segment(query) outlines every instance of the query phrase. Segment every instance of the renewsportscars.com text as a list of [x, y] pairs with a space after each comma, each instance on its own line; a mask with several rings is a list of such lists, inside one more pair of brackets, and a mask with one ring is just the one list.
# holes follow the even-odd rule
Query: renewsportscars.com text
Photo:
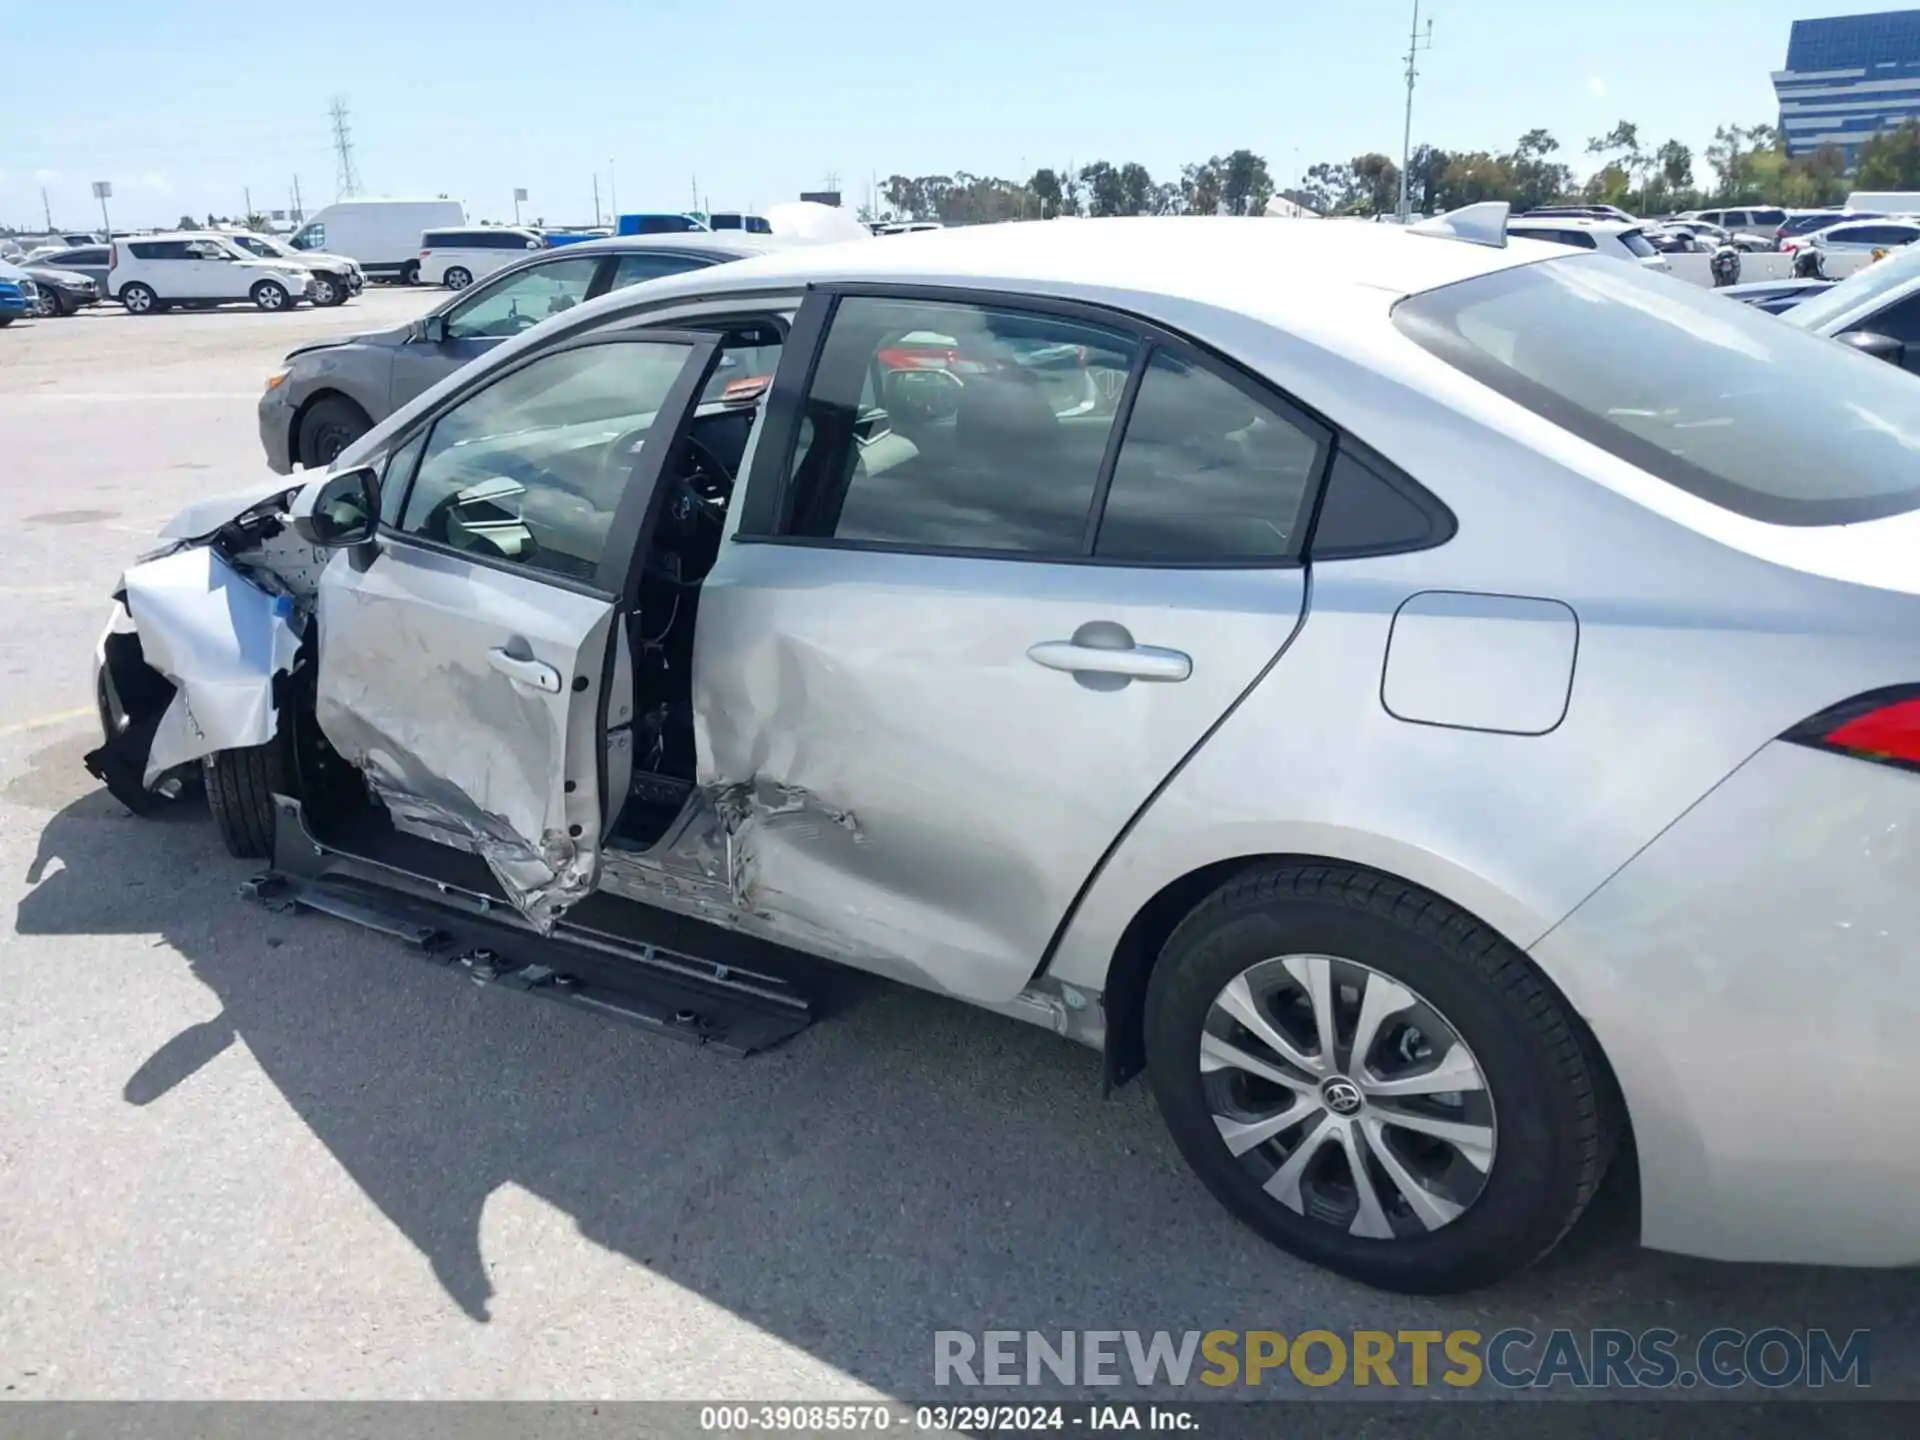
[[934, 1383], [938, 1386], [1210, 1387], [1325, 1386], [1538, 1389], [1608, 1389], [1863, 1388], [1871, 1384], [1871, 1332], [1857, 1329], [1846, 1334], [1774, 1326], [1751, 1331], [1719, 1327], [1689, 1341], [1671, 1329], [1503, 1330], [1487, 1335], [1472, 1330], [1232, 1331], [939, 1331], [934, 1336]]

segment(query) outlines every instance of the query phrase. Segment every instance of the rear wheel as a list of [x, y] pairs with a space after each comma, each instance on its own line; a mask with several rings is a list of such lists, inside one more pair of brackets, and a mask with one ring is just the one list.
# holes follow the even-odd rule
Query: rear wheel
[[203, 759], [203, 774], [209, 808], [228, 852], [237, 858], [261, 859], [271, 857], [275, 818], [273, 794], [288, 792], [290, 772], [288, 744], [278, 735], [264, 745], [219, 751]]
[[409, 261], [402, 265], [399, 278], [402, 285], [409, 286], [417, 284], [419, 280], [419, 267], [417, 262]]
[[158, 307], [158, 298], [153, 290], [145, 284], [134, 282], [123, 286], [119, 297], [124, 307], [130, 314], [141, 315], [153, 313]]
[[328, 396], [314, 403], [301, 417], [296, 443], [296, 458], [307, 469], [323, 469], [331, 465], [341, 452], [372, 428], [370, 419], [352, 402], [337, 396]]
[[251, 297], [258, 308], [263, 311], [279, 311], [288, 308], [291, 298], [289, 291], [277, 282], [269, 280], [259, 281], [252, 289]]
[[448, 289], [456, 291], [464, 290], [471, 284], [473, 278], [469, 270], [456, 266], [447, 268], [444, 275], [444, 283]]
[[1346, 867], [1295, 864], [1262, 867], [1233, 880], [1196, 908], [1167, 943], [1149, 980], [1145, 1027], [1148, 1071], [1159, 1108], [1183, 1154], [1219, 1200], [1264, 1237], [1303, 1258], [1380, 1288], [1411, 1293], [1453, 1293], [1496, 1282], [1546, 1254], [1575, 1222], [1597, 1189], [1612, 1151], [1609, 1091], [1573, 1022], [1521, 952], [1456, 908], [1400, 880]]

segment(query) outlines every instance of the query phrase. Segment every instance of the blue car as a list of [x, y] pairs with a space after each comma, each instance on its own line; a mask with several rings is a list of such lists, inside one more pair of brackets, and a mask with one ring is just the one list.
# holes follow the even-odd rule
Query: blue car
[[0, 261], [0, 327], [4, 327], [16, 319], [33, 313], [36, 305], [36, 288], [25, 272], [8, 262]]

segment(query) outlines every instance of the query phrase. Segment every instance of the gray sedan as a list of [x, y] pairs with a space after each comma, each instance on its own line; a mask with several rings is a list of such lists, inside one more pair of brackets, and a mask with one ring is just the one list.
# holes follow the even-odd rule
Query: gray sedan
[[259, 430], [269, 465], [277, 473], [324, 466], [378, 422], [453, 371], [549, 317], [602, 294], [655, 278], [776, 251], [803, 241], [731, 231], [723, 236], [698, 233], [610, 238], [543, 250], [464, 290], [415, 323], [294, 350], [271, 376], [258, 404]]
[[[743, 1053], [800, 1031], [851, 966], [922, 986], [1099, 1049], [1109, 1084], [1144, 1072], [1178, 1149], [1226, 1208], [1278, 1245], [1370, 1284], [1434, 1293], [1494, 1282], [1552, 1249], [1619, 1157], [1634, 1156], [1646, 1244], [1720, 1259], [1904, 1265], [1920, 1260], [1920, 984], [1920, 472], [1920, 385], [1860, 352], [1639, 266], [1507, 235], [1498, 205], [1412, 226], [1268, 225], [1193, 216], [985, 226], [765, 256], [616, 292], [524, 333], [396, 411], [318, 475], [195, 506], [120, 583], [97, 658], [104, 737], [87, 764], [130, 807], [160, 808], [197, 776], [230, 851], [271, 861], [260, 897], [366, 923], [464, 963], [462, 976]], [[941, 1143], [933, 1110], [899, 1151]], [[1035, 1137], [1066, 1113], [1033, 1095]]]

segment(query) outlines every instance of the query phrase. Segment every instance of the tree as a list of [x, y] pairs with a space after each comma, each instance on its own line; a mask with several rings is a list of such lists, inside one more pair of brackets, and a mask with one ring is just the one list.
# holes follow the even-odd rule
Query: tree
[[1245, 216], [1262, 214], [1273, 193], [1273, 185], [1265, 159], [1246, 149], [1237, 149], [1222, 159], [1217, 157], [1208, 163], [1217, 168], [1222, 177], [1222, 198], [1227, 214]]
[[195, 230], [203, 227], [190, 215], [183, 214], [179, 219], [175, 228], [182, 231]]
[[1150, 174], [1145, 167], [1135, 162], [1128, 162], [1120, 168], [1118, 177], [1121, 204], [1120, 213], [1128, 215], [1140, 215], [1154, 213], [1159, 209], [1156, 187]]
[[1098, 161], [1082, 167], [1078, 178], [1085, 185], [1088, 197], [1088, 214], [1098, 217], [1123, 214], [1123, 199], [1119, 172], [1110, 162]]
[[1641, 148], [1637, 126], [1623, 118], [1608, 134], [1590, 139], [1587, 149], [1589, 154], [1610, 158], [1600, 173], [1587, 182], [1586, 193], [1603, 195], [1606, 203], [1623, 206], [1632, 188], [1634, 179], [1648, 168], [1650, 159]]
[[1716, 128], [1713, 141], [1706, 149], [1706, 158], [1717, 179], [1714, 195], [1723, 202], [1746, 198], [1742, 192], [1750, 181], [1752, 155], [1758, 148], [1762, 132], [1771, 133], [1771, 127], [1728, 125]]
[[1417, 213], [1425, 214], [1434, 212], [1440, 205], [1446, 171], [1452, 158], [1448, 153], [1424, 142], [1412, 151], [1407, 165], [1409, 205]]
[[1217, 159], [1184, 166], [1180, 183], [1183, 213], [1199, 215], [1216, 215], [1220, 213], [1223, 200], [1224, 178], [1219, 171]]
[[1448, 210], [1486, 201], [1506, 199], [1512, 204], [1516, 186], [1508, 159], [1483, 152], [1467, 152], [1451, 155], [1443, 172], [1434, 201], [1435, 209]]
[[1571, 171], [1566, 165], [1551, 158], [1560, 148], [1559, 142], [1545, 128], [1536, 128], [1520, 136], [1513, 151], [1496, 158], [1505, 171], [1506, 199], [1521, 212], [1549, 203], [1567, 192], [1571, 184]]
[[1075, 216], [1083, 214], [1083, 202], [1084, 188], [1070, 163], [1062, 173], [1061, 186], [1061, 214]]
[[1050, 219], [1062, 213], [1063, 189], [1060, 177], [1052, 168], [1040, 168], [1029, 180], [1026, 187], [1036, 203], [1039, 218]]
[[1658, 167], [1659, 175], [1667, 190], [1676, 192], [1689, 189], [1693, 186], [1692, 153], [1688, 147], [1676, 139], [1671, 139], [1661, 144], [1654, 153], [1654, 160]]
[[1908, 121], [1895, 128], [1873, 135], [1859, 147], [1854, 183], [1858, 189], [1899, 190], [1920, 190], [1920, 122]]
[[1399, 168], [1386, 156], [1374, 151], [1351, 160], [1350, 167], [1359, 184], [1361, 208], [1360, 213], [1378, 215], [1396, 211], [1398, 203]]

